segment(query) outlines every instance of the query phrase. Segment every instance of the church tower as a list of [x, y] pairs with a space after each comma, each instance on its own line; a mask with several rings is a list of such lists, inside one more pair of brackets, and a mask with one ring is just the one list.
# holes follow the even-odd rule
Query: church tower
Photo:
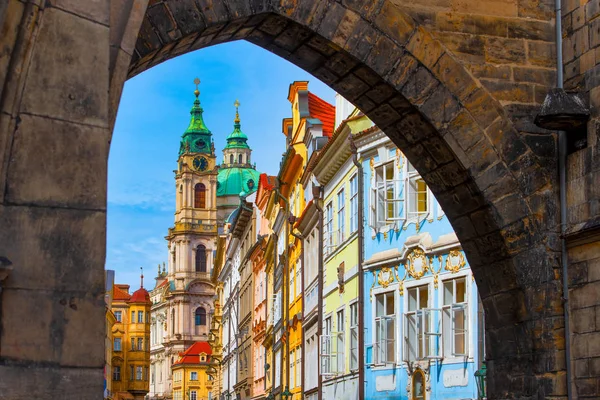
[[213, 298], [215, 291], [210, 278], [217, 235], [217, 183], [218, 169], [212, 136], [203, 119], [203, 110], [200, 103], [198, 85], [200, 81], [196, 79], [195, 101], [190, 112], [191, 116], [189, 126], [182, 135], [175, 178], [176, 201], [174, 226], [168, 229], [167, 241], [169, 254], [168, 268], [158, 275], [157, 284], [151, 295], [152, 304], [151, 333], [151, 373], [150, 398], [154, 399], [171, 393], [173, 386], [171, 367], [178, 358], [179, 353], [184, 351], [197, 341], [207, 341], [210, 325], [210, 317], [213, 312]]
[[260, 174], [251, 162], [251, 158], [252, 150], [248, 144], [248, 137], [242, 132], [239, 111], [240, 102], [236, 100], [234, 104], [236, 109], [234, 121], [234, 129], [226, 139], [227, 143], [223, 151], [223, 161], [219, 169], [217, 182], [218, 214], [219, 223], [224, 222], [238, 206], [240, 201], [240, 195], [242, 192], [247, 195], [255, 191], [258, 187], [258, 182]]

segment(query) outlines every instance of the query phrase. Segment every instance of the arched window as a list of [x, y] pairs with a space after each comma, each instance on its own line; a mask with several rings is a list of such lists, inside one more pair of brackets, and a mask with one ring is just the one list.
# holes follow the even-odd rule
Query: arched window
[[233, 164], [234, 162], [234, 156], [232, 153], [230, 156], [230, 164]]
[[206, 310], [202, 307], [200, 307], [196, 309], [195, 314], [195, 325], [198, 326], [205, 326], [207, 321], [206, 320]]
[[425, 377], [423, 371], [419, 369], [416, 369], [413, 375], [412, 394], [412, 400], [426, 400]]
[[243, 158], [242, 154], [239, 154], [239, 164], [242, 164], [243, 160]]
[[196, 272], [207, 272], [207, 264], [206, 247], [203, 245], [199, 245], [197, 249], [196, 250], [196, 255], [195, 268]]
[[204, 184], [200, 183], [199, 183], [195, 185], [195, 189], [194, 194], [195, 192], [194, 203], [194, 208], [205, 208], [206, 204], [206, 188]]

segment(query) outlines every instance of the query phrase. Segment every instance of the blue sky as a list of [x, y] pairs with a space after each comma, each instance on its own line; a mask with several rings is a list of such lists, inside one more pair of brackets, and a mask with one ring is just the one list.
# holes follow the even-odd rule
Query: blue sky
[[172, 226], [175, 201], [174, 170], [176, 166], [180, 138], [189, 123], [189, 112], [194, 99], [194, 78], [199, 77], [202, 104], [206, 125], [212, 131], [219, 162], [226, 137], [233, 129], [233, 121], [235, 114], [234, 101], [239, 98], [242, 131], [248, 135], [258, 171], [276, 174], [285, 148], [284, 136], [281, 132], [281, 119], [291, 116], [291, 106], [287, 99], [289, 84], [295, 80], [309, 80], [309, 91], [334, 104], [334, 91], [309, 74], [283, 59], [245, 41], [238, 41], [214, 46], [187, 54], [158, 65], [126, 82], [118, 113], [109, 156], [107, 249], [106, 268], [116, 270], [116, 282], [130, 284], [135, 291], [139, 286], [140, 267], [144, 268], [144, 287], [153, 288], [158, 264], [166, 260], [167, 248], [164, 238], [168, 227]]

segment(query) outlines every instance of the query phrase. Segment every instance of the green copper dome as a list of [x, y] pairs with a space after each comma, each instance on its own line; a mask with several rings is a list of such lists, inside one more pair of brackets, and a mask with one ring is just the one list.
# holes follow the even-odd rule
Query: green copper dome
[[196, 89], [194, 93], [196, 97], [194, 104], [190, 112], [191, 116], [190, 124], [183, 135], [180, 146], [179, 155], [186, 153], [203, 153], [212, 154], [212, 148], [211, 144], [212, 138], [211, 131], [207, 128], [203, 119], [203, 111], [198, 98], [200, 92]]
[[249, 195], [257, 189], [260, 175], [261, 173], [252, 168], [245, 168], [231, 167], [229, 168], [221, 168], [218, 173], [217, 180], [217, 196], [230, 196], [232, 195], [239, 196], [242, 191]]

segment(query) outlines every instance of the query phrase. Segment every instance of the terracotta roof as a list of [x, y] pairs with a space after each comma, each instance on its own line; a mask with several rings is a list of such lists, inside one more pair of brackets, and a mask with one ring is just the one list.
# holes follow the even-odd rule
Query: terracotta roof
[[159, 288], [167, 286], [169, 282], [168, 279], [164, 279], [164, 281], [155, 287], [158, 288]]
[[329, 137], [333, 134], [334, 130], [335, 120], [335, 106], [334, 106], [327, 102], [310, 92], [308, 94], [308, 101], [309, 113], [312, 118], [318, 118], [322, 122], [323, 126], [323, 135]]
[[265, 173], [262, 173], [259, 178], [259, 184], [266, 188], [265, 189], [269, 190], [273, 190], [275, 187], [276, 181], [276, 177], [274, 176], [270, 176]]
[[130, 303], [143, 303], [150, 302], [150, 299], [149, 294], [146, 289], [142, 288], [141, 288], [136, 291], [133, 294], [129, 300]]
[[204, 353], [208, 356], [206, 361], [209, 361], [212, 351], [211, 347], [209, 343], [204, 341], [199, 341], [191, 345], [188, 349], [181, 353], [179, 353], [180, 358], [173, 365], [182, 364], [200, 364], [200, 354]]
[[312, 198], [306, 205], [303, 210], [301, 214], [294, 225], [295, 228], [299, 228], [298, 227], [302, 222], [306, 215], [308, 210], [313, 203], [313, 202]]
[[126, 291], [122, 289], [123, 285], [114, 285], [113, 288], [113, 300], [123, 300], [127, 301], [132, 297]]

